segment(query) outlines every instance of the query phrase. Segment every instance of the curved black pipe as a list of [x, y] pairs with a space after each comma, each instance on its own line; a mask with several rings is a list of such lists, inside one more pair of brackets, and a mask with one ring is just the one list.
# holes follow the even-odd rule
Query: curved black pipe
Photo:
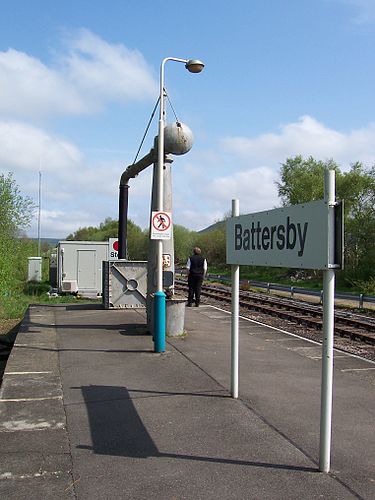
[[[150, 150], [148, 154], [137, 162], [127, 167], [125, 171], [121, 175], [119, 187], [119, 211], [118, 234], [118, 259], [126, 259], [127, 235], [128, 205], [128, 193], [129, 187], [128, 183], [129, 179], [135, 177], [143, 170], [156, 161], [157, 157], [157, 148], [156, 147]], [[155, 143], [156, 145], [156, 137], [155, 139]]]
[[129, 184], [120, 184], [119, 189], [119, 212], [118, 235], [118, 259], [126, 259], [127, 235], [127, 224], [128, 202], [128, 196]]

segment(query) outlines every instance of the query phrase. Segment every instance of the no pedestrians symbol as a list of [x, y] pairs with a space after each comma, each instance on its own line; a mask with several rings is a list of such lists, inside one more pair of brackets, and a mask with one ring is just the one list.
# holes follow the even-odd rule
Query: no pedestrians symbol
[[156, 211], [152, 212], [151, 225], [151, 239], [171, 239], [171, 229], [172, 225], [171, 220], [171, 213], [162, 211]]

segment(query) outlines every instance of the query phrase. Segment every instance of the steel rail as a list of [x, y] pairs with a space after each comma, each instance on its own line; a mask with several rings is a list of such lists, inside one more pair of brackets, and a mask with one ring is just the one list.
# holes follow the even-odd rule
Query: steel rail
[[[264, 295], [247, 291], [240, 291], [239, 307], [255, 310], [266, 314], [302, 324], [315, 329], [322, 329], [322, 310], [321, 306], [308, 305], [289, 299], [282, 299], [278, 297]], [[335, 313], [335, 334], [344, 337], [348, 337], [353, 340], [358, 340], [370, 344], [375, 345], [375, 319], [367, 318], [348, 317], [348, 313], [343, 313], [337, 310]], [[231, 302], [231, 290], [228, 288], [204, 284], [202, 287], [202, 295], [211, 298], [229, 303]], [[175, 283], [176, 289], [183, 290], [187, 290], [187, 285], [185, 281], [176, 279]]]

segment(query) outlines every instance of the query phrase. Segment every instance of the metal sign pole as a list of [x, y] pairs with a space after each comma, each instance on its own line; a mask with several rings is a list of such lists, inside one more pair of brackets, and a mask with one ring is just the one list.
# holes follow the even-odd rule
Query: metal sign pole
[[[231, 305], [232, 310], [231, 321], [231, 394], [233, 398], [238, 398], [239, 363], [239, 289], [239, 265], [231, 265], [232, 291], [231, 298], [232, 296]], [[239, 215], [239, 199], [232, 201], [232, 217], [235, 217]]]
[[[333, 372], [333, 355], [334, 333], [334, 301], [335, 279], [335, 269], [328, 269], [323, 272], [323, 331], [322, 364], [321, 399], [320, 433], [319, 470], [323, 472], [329, 472], [330, 468], [331, 437], [332, 417]], [[325, 170], [325, 199], [330, 207], [335, 206], [335, 170]], [[329, 210], [328, 216], [330, 220], [328, 225], [329, 233], [328, 243], [329, 259], [329, 264], [333, 265], [334, 261], [335, 236], [334, 229], [334, 215], [333, 210]]]

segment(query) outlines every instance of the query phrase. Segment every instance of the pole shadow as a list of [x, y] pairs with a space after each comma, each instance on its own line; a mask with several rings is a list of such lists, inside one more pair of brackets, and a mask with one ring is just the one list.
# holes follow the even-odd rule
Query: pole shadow
[[[92, 446], [82, 444], [77, 446], [78, 449], [91, 450], [96, 454], [137, 458], [146, 458], [150, 457], [175, 459], [263, 468], [272, 469], [289, 470], [305, 472], [317, 472], [317, 469], [312, 467], [294, 466], [284, 464], [230, 459], [221, 457], [214, 457], [160, 452], [140, 417], [132, 400], [130, 393], [126, 387], [105, 386], [90, 385], [75, 388], [81, 389], [87, 408], [92, 442]], [[197, 396], [213, 397], [208, 394], [197, 393]], [[176, 394], [169, 393], [170, 398]], [[223, 397], [221, 394], [216, 397]], [[166, 397], [166, 393], [161, 393]]]

